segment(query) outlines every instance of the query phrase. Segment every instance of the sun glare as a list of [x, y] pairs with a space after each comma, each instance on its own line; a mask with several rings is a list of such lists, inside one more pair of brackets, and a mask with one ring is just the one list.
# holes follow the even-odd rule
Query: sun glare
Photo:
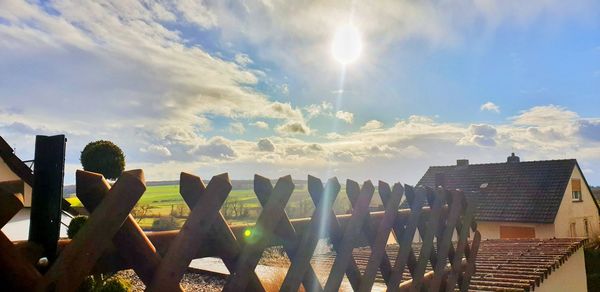
[[346, 24], [346, 25], [339, 27], [336, 32], [332, 44], [332, 52], [334, 59], [344, 65], [351, 63], [357, 60], [360, 56], [362, 49], [362, 43], [360, 34], [358, 30], [354, 25], [350, 24]]

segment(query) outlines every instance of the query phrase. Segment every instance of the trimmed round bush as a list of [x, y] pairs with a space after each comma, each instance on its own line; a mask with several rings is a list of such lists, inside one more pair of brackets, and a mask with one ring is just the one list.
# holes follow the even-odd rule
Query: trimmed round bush
[[74, 217], [71, 221], [68, 226], [67, 233], [68, 238], [72, 239], [82, 227], [85, 223], [86, 222], [88, 217], [84, 215], [81, 215]]
[[120, 176], [125, 167], [125, 156], [122, 150], [116, 145], [110, 141], [100, 140], [98, 141], [92, 142], [86, 145], [81, 154], [80, 160], [84, 170], [102, 174], [106, 179], [115, 180]]

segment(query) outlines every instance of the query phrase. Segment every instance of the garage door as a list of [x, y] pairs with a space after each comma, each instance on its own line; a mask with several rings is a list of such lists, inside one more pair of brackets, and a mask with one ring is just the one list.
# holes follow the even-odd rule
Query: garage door
[[500, 238], [535, 238], [535, 229], [532, 227], [510, 226], [500, 226]]

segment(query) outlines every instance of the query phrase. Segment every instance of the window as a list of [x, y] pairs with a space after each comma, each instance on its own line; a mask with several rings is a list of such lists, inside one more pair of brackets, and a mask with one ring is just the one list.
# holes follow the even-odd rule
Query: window
[[576, 230], [576, 223], [574, 222], [573, 221], [570, 225], [570, 236], [573, 237], [577, 237]]
[[588, 237], [589, 237], [589, 228], [588, 219], [584, 219], [584, 228], [585, 236]]
[[576, 201], [578, 202], [582, 201], [581, 186], [581, 180], [579, 179], [573, 179], [571, 180], [572, 194], [572, 201]]

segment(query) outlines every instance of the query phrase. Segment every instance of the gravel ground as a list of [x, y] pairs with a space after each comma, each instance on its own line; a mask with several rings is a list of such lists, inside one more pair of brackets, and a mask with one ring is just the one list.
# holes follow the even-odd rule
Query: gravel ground
[[[181, 282], [182, 288], [186, 291], [221, 291], [225, 283], [225, 279], [218, 277], [202, 273], [190, 272], [185, 273]], [[290, 265], [290, 261], [285, 252], [281, 246], [266, 248], [258, 264], [266, 266], [288, 268]], [[131, 291], [138, 292], [144, 291], [145, 286], [133, 270], [125, 270], [117, 273], [117, 275], [126, 279], [132, 284]], [[266, 281], [263, 285], [273, 281], [276, 282], [282, 282], [285, 272], [280, 275], [270, 275], [271, 278], [267, 279], [261, 279], [261, 281]], [[324, 243], [320, 242], [317, 248], [317, 253], [326, 253], [330, 251], [329, 247]]]
[[[225, 280], [221, 278], [192, 272], [184, 273], [184, 276], [181, 282], [182, 288], [186, 291], [221, 291], [225, 282]], [[128, 280], [132, 284], [131, 291], [138, 292], [144, 291], [145, 286], [133, 270], [123, 270], [116, 274]]]

